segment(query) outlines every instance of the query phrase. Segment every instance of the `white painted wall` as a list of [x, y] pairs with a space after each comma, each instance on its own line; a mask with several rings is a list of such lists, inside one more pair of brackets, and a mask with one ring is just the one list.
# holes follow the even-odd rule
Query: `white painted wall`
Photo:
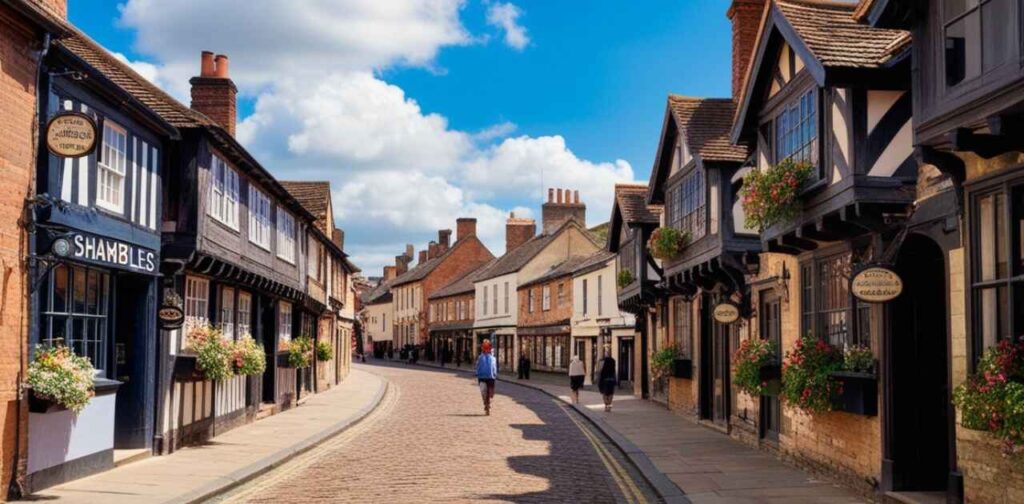
[[89, 455], [112, 449], [114, 445], [115, 394], [108, 394], [93, 397], [84, 409], [76, 415], [69, 410], [47, 413], [29, 413], [28, 452], [27, 470], [29, 474]]

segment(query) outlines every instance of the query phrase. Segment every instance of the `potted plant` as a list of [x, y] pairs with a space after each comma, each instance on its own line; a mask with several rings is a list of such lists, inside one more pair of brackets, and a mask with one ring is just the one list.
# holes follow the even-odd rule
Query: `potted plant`
[[183, 354], [176, 357], [174, 373], [176, 379], [180, 381], [198, 381], [202, 380], [223, 381], [233, 376], [232, 359], [232, 343], [224, 339], [221, 331], [205, 323], [198, 323], [188, 326], [185, 346], [183, 350]]
[[778, 354], [777, 345], [772, 341], [761, 339], [747, 339], [741, 342], [732, 359], [734, 371], [733, 383], [742, 391], [753, 396], [777, 394], [779, 377]]
[[838, 385], [831, 375], [842, 369], [843, 360], [841, 351], [835, 346], [811, 336], [807, 336], [798, 340], [792, 350], [786, 354], [782, 370], [782, 380], [781, 397], [787, 403], [808, 413], [820, 413], [832, 410], [832, 397]]
[[996, 347], [987, 349], [978, 363], [976, 371], [954, 390], [953, 401], [960, 413], [962, 427], [973, 430], [987, 431], [1002, 441], [1004, 454], [1012, 454], [1024, 447], [1024, 336], [1015, 341], [1003, 340]]
[[232, 351], [232, 360], [235, 374], [245, 376], [260, 375], [265, 371], [266, 365], [266, 356], [263, 347], [257, 343], [250, 335], [244, 334], [233, 344]]
[[797, 196], [813, 172], [813, 168], [808, 162], [796, 162], [789, 158], [764, 170], [752, 169], [744, 176], [741, 192], [742, 205], [745, 215], [747, 228], [762, 231], [774, 224], [790, 220], [798, 213], [800, 207]]
[[631, 271], [627, 269], [621, 269], [617, 275], [617, 286], [621, 289], [625, 288], [632, 284], [635, 280]]
[[874, 355], [870, 348], [862, 345], [847, 345], [843, 352], [843, 362], [840, 370], [833, 372], [831, 376], [837, 385], [833, 391], [832, 403], [835, 410], [870, 416], [877, 415], [878, 407], [877, 400], [878, 394]]
[[324, 340], [318, 340], [315, 344], [315, 352], [317, 361], [325, 362], [333, 359], [333, 349], [330, 343]]
[[312, 364], [314, 345], [313, 340], [309, 336], [303, 335], [291, 340], [288, 344], [288, 350], [286, 362], [282, 364], [282, 367], [286, 367], [299, 369], [308, 367]]
[[26, 379], [29, 388], [29, 410], [34, 413], [44, 413], [66, 409], [76, 413], [84, 409], [94, 394], [94, 380], [95, 370], [88, 358], [76, 355], [68, 348], [64, 346], [37, 348], [29, 367]]
[[651, 358], [651, 370], [655, 378], [658, 379], [666, 377], [673, 373], [673, 363], [679, 354], [677, 349], [673, 347], [667, 347], [655, 352]]
[[671, 227], [658, 227], [652, 234], [648, 242], [648, 248], [652, 256], [657, 259], [666, 260], [671, 260], [677, 257], [682, 251], [688, 243], [690, 236], [688, 232], [679, 230]]

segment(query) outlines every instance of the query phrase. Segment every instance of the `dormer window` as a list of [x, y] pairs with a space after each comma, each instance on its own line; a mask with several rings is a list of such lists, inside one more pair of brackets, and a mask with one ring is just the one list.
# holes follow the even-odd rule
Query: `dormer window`
[[774, 159], [776, 163], [788, 159], [798, 162], [805, 162], [815, 166], [818, 160], [817, 149], [817, 89], [813, 87], [783, 107], [774, 122], [775, 134]]
[[1016, 26], [1017, 17], [1014, 0], [944, 0], [942, 8], [946, 83], [951, 87], [980, 75], [1001, 65], [1009, 60], [1013, 50], [1017, 33]]
[[127, 158], [127, 133], [125, 129], [109, 120], [104, 120], [103, 142], [101, 155], [97, 167], [97, 188], [96, 205], [107, 210], [120, 214], [124, 213], [124, 192]]

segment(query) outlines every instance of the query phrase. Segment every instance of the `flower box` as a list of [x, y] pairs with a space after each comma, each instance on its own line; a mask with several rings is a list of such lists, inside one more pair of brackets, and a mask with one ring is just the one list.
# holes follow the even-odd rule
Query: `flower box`
[[877, 376], [870, 373], [840, 371], [831, 373], [831, 377], [836, 381], [838, 386], [832, 396], [833, 410], [868, 416], [876, 416], [878, 412], [878, 383]]
[[195, 382], [205, 380], [205, 375], [197, 366], [197, 356], [193, 355], [176, 355], [174, 363], [173, 376], [176, 381], [183, 382]]
[[687, 358], [681, 358], [673, 360], [673, 378], [692, 379], [692, 360]]
[[37, 396], [33, 390], [29, 388], [28, 400], [29, 410], [32, 413], [50, 413], [67, 410], [67, 408], [48, 398]]
[[289, 361], [290, 352], [286, 351], [283, 351], [276, 354], [277, 367], [282, 368], [290, 368], [292, 367]]
[[770, 364], [759, 367], [759, 375], [761, 382], [765, 384], [762, 388], [762, 395], [767, 396], [778, 396], [781, 388], [781, 366], [777, 364]]

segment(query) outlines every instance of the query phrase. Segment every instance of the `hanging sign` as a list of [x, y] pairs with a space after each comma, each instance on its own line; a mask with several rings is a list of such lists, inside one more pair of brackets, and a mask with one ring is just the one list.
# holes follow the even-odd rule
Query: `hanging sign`
[[851, 279], [850, 290], [855, 297], [863, 301], [871, 303], [883, 303], [891, 300], [899, 296], [903, 289], [903, 282], [899, 275], [889, 268], [880, 266], [873, 266], [860, 271]]
[[97, 142], [98, 130], [96, 123], [92, 118], [84, 114], [76, 112], [62, 112], [52, 117], [47, 124], [45, 136], [48, 150], [55, 155], [62, 157], [75, 158], [87, 155], [93, 151]]
[[162, 305], [158, 311], [158, 321], [159, 319], [161, 329], [167, 330], [171, 330], [179, 328], [183, 325], [184, 319], [184, 313], [181, 308], [182, 307], [171, 305]]
[[734, 304], [728, 302], [724, 302], [717, 305], [713, 308], [713, 318], [718, 322], [724, 324], [730, 324], [739, 319], [740, 315], [739, 308]]

